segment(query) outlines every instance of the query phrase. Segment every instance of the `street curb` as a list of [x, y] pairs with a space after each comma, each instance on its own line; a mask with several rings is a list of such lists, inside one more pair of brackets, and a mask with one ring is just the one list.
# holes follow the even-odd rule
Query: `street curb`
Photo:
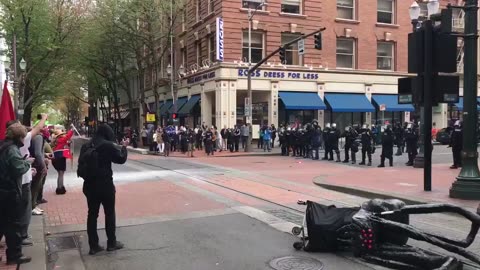
[[46, 270], [47, 260], [47, 247], [46, 243], [44, 229], [45, 231], [43, 216], [32, 216], [31, 222], [29, 228], [29, 232], [32, 236], [32, 239], [35, 245], [27, 247], [23, 247], [23, 252], [27, 255], [32, 257], [32, 261], [29, 263], [21, 265], [20, 268], [22, 270]]
[[439, 201], [428, 201], [413, 197], [403, 196], [398, 194], [392, 193], [382, 193], [373, 191], [358, 187], [353, 187], [336, 185], [324, 183], [322, 180], [314, 179], [313, 183], [323, 188], [347, 194], [366, 198], [371, 199], [379, 198], [380, 199], [398, 199], [403, 201], [408, 204], [418, 204], [439, 203], [443, 203]]

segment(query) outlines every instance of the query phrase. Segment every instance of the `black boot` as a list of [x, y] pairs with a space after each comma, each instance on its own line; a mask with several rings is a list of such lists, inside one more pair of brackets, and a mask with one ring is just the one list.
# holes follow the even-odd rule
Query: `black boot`
[[380, 163], [382, 164], [378, 165], [379, 168], [384, 167], [385, 167], [384, 163]]
[[335, 154], [337, 155], [337, 159], [336, 162], [341, 162], [340, 153]]
[[115, 244], [111, 245], [108, 245], [107, 250], [108, 251], [110, 252], [111, 251], [119, 250], [124, 248], [124, 244], [118, 241], [116, 241]]
[[372, 164], [372, 162], [370, 160], [367, 165], [367, 166], [371, 166]]
[[358, 164], [360, 165], [366, 165], [365, 161], [363, 159], [363, 161]]
[[342, 163], [348, 163], [349, 161], [350, 160], [346, 160], [342, 161]]

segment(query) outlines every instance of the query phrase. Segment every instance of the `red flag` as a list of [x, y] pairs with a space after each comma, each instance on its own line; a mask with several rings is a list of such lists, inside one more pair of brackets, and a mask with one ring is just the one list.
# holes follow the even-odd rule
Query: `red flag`
[[13, 107], [10, 95], [8, 90], [7, 83], [8, 85], [7, 79], [4, 84], [2, 98], [0, 104], [0, 138], [1, 140], [5, 139], [6, 131], [6, 124], [7, 122], [15, 119], [15, 116]]

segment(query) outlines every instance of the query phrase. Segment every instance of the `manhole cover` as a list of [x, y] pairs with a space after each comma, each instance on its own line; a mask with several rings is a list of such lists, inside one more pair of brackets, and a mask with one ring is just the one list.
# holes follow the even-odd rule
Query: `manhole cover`
[[63, 236], [59, 237], [54, 237], [47, 239], [48, 247], [51, 252], [56, 252], [62, 250], [76, 249], [77, 247], [75, 236]]
[[303, 257], [287, 256], [288, 257], [283, 257], [272, 260], [269, 265], [274, 269], [279, 270], [323, 270], [324, 264], [316, 259], [307, 257]]

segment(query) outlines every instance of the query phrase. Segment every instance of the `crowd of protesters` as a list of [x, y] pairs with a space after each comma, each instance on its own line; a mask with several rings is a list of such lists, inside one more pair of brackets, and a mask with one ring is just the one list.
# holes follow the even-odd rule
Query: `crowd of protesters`
[[31, 127], [26, 127], [16, 120], [9, 121], [6, 125], [7, 130], [5, 140], [0, 141], [0, 239], [5, 236], [7, 264], [21, 264], [30, 262], [31, 258], [23, 255], [21, 246], [31, 246], [33, 242], [28, 232], [32, 215], [42, 215], [43, 211], [39, 206], [47, 202], [43, 195], [43, 191], [50, 163], [58, 173], [56, 193], [61, 196], [66, 193], [63, 179], [66, 168], [66, 158], [69, 158], [69, 146], [73, 131], [66, 132], [63, 126], [46, 127], [47, 114], [38, 115], [36, 123]]

